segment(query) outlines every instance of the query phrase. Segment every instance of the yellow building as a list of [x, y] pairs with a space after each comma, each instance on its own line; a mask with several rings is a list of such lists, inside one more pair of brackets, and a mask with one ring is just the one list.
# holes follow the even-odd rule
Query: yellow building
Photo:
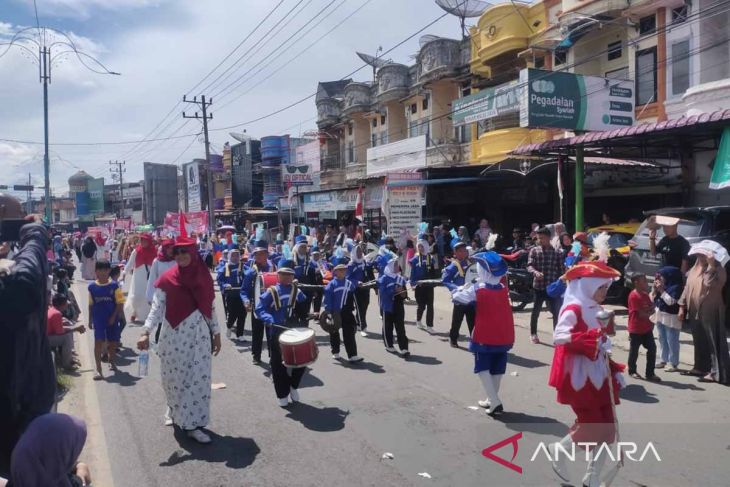
[[[549, 49], [551, 41], [557, 34], [554, 19], [561, 0], [545, 0], [530, 5], [509, 3], [495, 5], [484, 12], [470, 32], [472, 44], [471, 49], [470, 70], [475, 79], [473, 83], [474, 91], [500, 86], [518, 79], [520, 70], [528, 67], [552, 69], [552, 55]], [[476, 164], [492, 164], [504, 160], [513, 149], [519, 145], [544, 141], [550, 139], [550, 130], [520, 128], [519, 109], [506, 112], [472, 124], [471, 163]]]

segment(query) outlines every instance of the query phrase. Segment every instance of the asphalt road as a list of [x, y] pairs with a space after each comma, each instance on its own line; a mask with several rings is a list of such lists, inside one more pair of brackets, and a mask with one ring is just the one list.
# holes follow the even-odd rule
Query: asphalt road
[[[474, 373], [471, 353], [448, 347], [450, 308], [446, 291], [437, 289], [435, 334], [429, 334], [406, 322], [412, 355], [408, 361], [385, 351], [379, 334], [356, 338], [364, 363], [353, 365], [332, 361], [327, 336], [315, 325], [320, 355], [303, 380], [300, 403], [285, 409], [277, 407], [268, 366], [253, 366], [248, 346], [238, 346], [227, 340], [213, 365], [213, 383], [225, 383], [227, 388], [212, 391], [210, 434], [214, 441], [209, 445], [199, 445], [174, 428], [162, 425], [165, 402], [159, 376], [159, 361], [153, 355], [148, 378], [138, 379], [135, 346], [140, 327], [128, 325], [123, 335], [120, 372], [95, 386], [114, 487], [198, 486], [474, 486], [561, 485], [543, 454], [533, 455], [540, 442], [552, 442], [564, 435], [574, 419], [571, 409], [555, 404], [554, 391], [546, 385], [553, 348], [529, 343], [526, 327], [530, 310], [517, 314], [517, 338], [500, 391], [507, 412], [498, 420], [490, 419], [475, 403], [485, 395]], [[638, 461], [626, 460], [613, 485], [638, 486], [728, 485], [726, 464], [730, 458], [730, 415], [727, 387], [697, 382], [694, 378], [659, 372], [666, 380], [659, 384], [628, 379], [629, 385], [620, 395], [621, 441], [637, 442], [636, 460], [651, 442], [661, 460], [650, 453]], [[482, 455], [484, 448], [511, 437], [518, 447], [514, 454], [510, 442], [493, 454], [513, 463], [521, 473]], [[586, 464], [578, 451], [573, 482], [578, 486]], [[550, 325], [544, 312], [540, 325], [542, 341], [549, 342]], [[75, 288], [83, 310], [87, 306], [83, 281], [76, 281]], [[374, 305], [369, 310], [370, 330], [379, 330], [379, 319]], [[415, 306], [406, 306], [406, 320], [415, 320]], [[85, 346], [91, 347], [93, 334], [80, 337]], [[219, 323], [224, 321], [220, 300], [216, 301]], [[616, 350], [617, 360], [626, 362], [626, 351]], [[381, 458], [388, 451], [394, 458]], [[692, 338], [683, 334], [683, 344]], [[642, 371], [644, 356], [638, 360]]]

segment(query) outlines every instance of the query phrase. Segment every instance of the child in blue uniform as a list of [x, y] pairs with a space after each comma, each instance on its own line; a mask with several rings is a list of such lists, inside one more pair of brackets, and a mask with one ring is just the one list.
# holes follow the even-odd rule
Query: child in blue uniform
[[[418, 240], [416, 254], [408, 261], [411, 267], [410, 280], [410, 285], [414, 289], [417, 305], [417, 324], [418, 328], [431, 331], [434, 323], [434, 287], [425, 285], [418, 286], [419, 281], [433, 278], [436, 271], [435, 266], [435, 259], [430, 252], [430, 247], [428, 243], [425, 239]], [[422, 321], [424, 310], [426, 314], [426, 324], [425, 327]]]
[[347, 279], [351, 281], [356, 288], [355, 294], [357, 317], [360, 330], [362, 336], [367, 336], [367, 320], [366, 316], [370, 301], [370, 288], [360, 286], [365, 282], [371, 281], [375, 279], [372, 264], [365, 261], [363, 247], [362, 245], [356, 245], [351, 254], [351, 259], [347, 268]]
[[[363, 360], [357, 354], [357, 347], [355, 338], [356, 322], [354, 314], [356, 286], [350, 280], [346, 279], [347, 266], [339, 263], [333, 270], [334, 279], [329, 282], [324, 291], [324, 310], [334, 313], [339, 313], [341, 318], [342, 338], [350, 362], [358, 362]], [[330, 333], [330, 341], [333, 358], [340, 359], [340, 330]]]
[[406, 281], [401, 275], [396, 256], [390, 253], [390, 259], [384, 268], [383, 273], [378, 279], [380, 305], [383, 315], [383, 338], [386, 350], [390, 352], [395, 352], [393, 337], [393, 331], [395, 327], [401, 356], [406, 358], [410, 355], [404, 322], [404, 302], [406, 295]]
[[107, 351], [110, 370], [116, 371], [115, 358], [120, 339], [121, 331], [119, 319], [123, 312], [124, 296], [118, 284], [110, 279], [111, 265], [109, 261], [101, 260], [96, 262], [95, 269], [96, 281], [88, 285], [89, 295], [89, 320], [88, 327], [94, 330], [95, 344], [94, 352], [96, 369], [94, 380], [99, 380], [103, 379], [101, 368], [101, 354], [105, 347]]

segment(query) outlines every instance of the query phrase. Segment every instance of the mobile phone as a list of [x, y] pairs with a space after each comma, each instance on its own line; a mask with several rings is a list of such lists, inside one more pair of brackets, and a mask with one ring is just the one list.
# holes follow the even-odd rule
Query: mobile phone
[[4, 219], [0, 224], [0, 241], [9, 242], [16, 242], [20, 240], [20, 235], [19, 235], [21, 227], [30, 222], [24, 219]]

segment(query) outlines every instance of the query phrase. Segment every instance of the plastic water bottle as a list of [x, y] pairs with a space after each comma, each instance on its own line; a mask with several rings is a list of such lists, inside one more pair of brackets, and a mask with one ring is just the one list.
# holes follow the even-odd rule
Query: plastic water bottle
[[138, 359], [138, 377], [145, 377], [148, 375], [149, 361], [149, 353], [146, 349], [140, 352]]

